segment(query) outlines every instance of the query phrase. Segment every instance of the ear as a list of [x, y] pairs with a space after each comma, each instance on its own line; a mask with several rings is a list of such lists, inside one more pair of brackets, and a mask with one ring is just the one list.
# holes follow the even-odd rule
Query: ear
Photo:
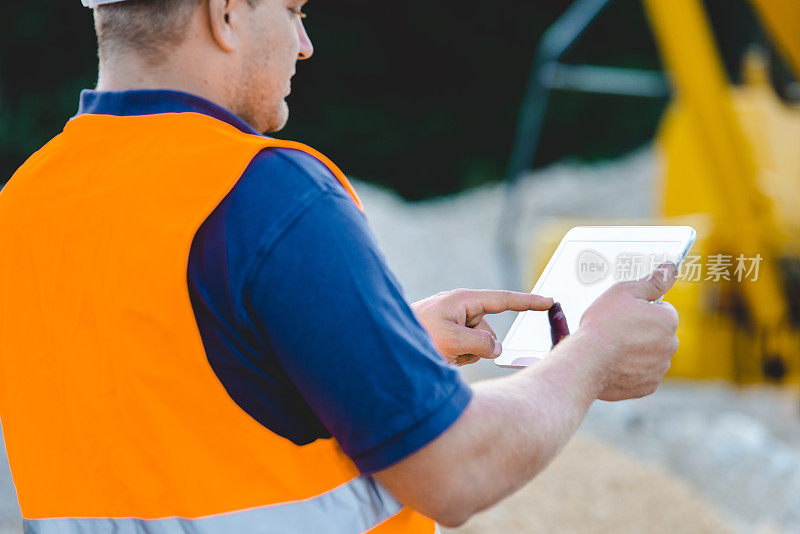
[[238, 47], [239, 41], [238, 28], [235, 23], [237, 19], [234, 17], [234, 13], [237, 9], [241, 9], [240, 5], [247, 0], [208, 0], [208, 12], [210, 28], [212, 35], [218, 46], [226, 52], [232, 52]]

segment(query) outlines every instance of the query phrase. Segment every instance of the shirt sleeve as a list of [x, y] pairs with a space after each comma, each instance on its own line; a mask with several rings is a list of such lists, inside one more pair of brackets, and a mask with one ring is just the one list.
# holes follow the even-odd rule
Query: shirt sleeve
[[462, 413], [471, 399], [471, 389], [437, 352], [431, 339], [406, 302], [369, 229], [364, 216], [345, 195], [322, 191], [266, 250], [260, 250], [248, 274], [243, 301], [259, 338], [270, 350], [309, 406], [362, 472], [369, 473], [386, 468], [426, 445], [447, 429]]

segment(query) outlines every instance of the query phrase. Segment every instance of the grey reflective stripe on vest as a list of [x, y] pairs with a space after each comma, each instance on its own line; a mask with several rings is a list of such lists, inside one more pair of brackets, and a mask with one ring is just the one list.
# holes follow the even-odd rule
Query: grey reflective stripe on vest
[[172, 517], [160, 519], [114, 518], [64, 518], [24, 520], [24, 532], [32, 534], [258, 534], [327, 534], [360, 534], [376, 526], [401, 510], [402, 506], [389, 492], [369, 477], [359, 477], [322, 495], [309, 499], [193, 519]]

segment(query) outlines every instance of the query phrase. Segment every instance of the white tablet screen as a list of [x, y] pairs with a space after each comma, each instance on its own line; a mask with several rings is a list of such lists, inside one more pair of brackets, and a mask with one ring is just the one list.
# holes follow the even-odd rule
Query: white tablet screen
[[[595, 299], [617, 281], [640, 279], [650, 273], [663, 261], [678, 262], [684, 251], [685, 243], [678, 241], [647, 242], [627, 241], [567, 241], [550, 263], [551, 267], [537, 284], [536, 293], [543, 296], [550, 297], [561, 303], [571, 332], [577, 329], [582, 315]], [[504, 349], [527, 351], [550, 351], [552, 344], [548, 318], [546, 312], [524, 312], [523, 316], [512, 328], [504, 342]]]

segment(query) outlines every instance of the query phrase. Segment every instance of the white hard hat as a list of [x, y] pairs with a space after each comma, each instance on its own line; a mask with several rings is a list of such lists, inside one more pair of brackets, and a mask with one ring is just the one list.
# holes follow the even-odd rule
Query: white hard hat
[[122, 1], [124, 0], [81, 0], [83, 5], [90, 8], [94, 8], [101, 5], [113, 3]]

